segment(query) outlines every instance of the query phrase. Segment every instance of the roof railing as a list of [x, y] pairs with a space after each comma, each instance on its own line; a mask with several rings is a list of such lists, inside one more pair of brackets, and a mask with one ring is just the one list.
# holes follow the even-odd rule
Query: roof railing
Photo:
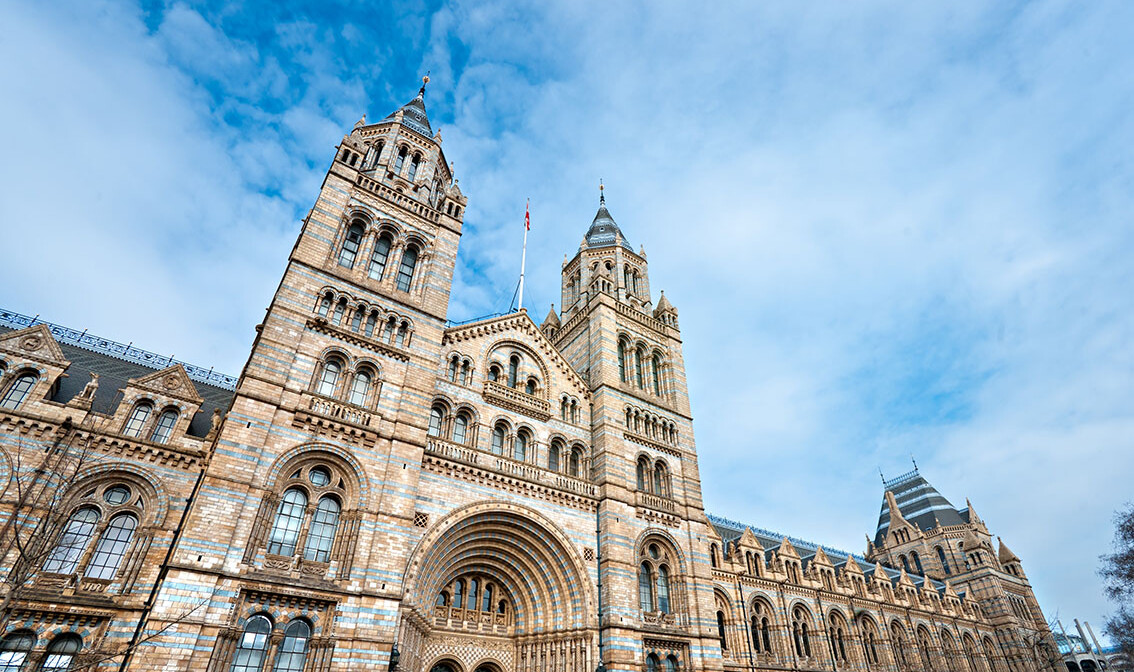
[[157, 370], [161, 370], [177, 364], [182, 366], [190, 378], [196, 381], [216, 387], [235, 391], [237, 378], [195, 365], [135, 347], [131, 344], [124, 344], [90, 334], [85, 330], [81, 331], [15, 312], [0, 309], [0, 324], [15, 329], [22, 329], [42, 324], [47, 327], [57, 342], [72, 345], [86, 350]]
[[918, 469], [916, 468], [911, 471], [891, 479], [884, 479], [883, 481], [885, 490], [896, 486], [913, 480], [920, 475]]

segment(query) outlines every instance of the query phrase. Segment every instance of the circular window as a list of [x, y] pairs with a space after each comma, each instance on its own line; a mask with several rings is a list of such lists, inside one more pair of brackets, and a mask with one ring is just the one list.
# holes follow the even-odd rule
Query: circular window
[[657, 544], [651, 544], [649, 547], [649, 554], [651, 558], [656, 559], [659, 557], [659, 550]]
[[328, 470], [322, 467], [317, 467], [310, 470], [309, 477], [310, 482], [317, 487], [325, 486], [330, 483], [330, 474]]
[[106, 490], [104, 494], [104, 500], [111, 505], [118, 505], [124, 503], [130, 499], [130, 489], [121, 485], [116, 485]]

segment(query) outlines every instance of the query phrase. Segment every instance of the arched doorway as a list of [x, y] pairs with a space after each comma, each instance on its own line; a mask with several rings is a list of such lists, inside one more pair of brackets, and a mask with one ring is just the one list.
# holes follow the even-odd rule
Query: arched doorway
[[[597, 665], [597, 631], [594, 587], [580, 555], [559, 527], [535, 511], [514, 503], [480, 503], [454, 511], [428, 532], [416, 548], [407, 569], [399, 639], [402, 661], [398, 668], [404, 672], [513, 672], [545, 667], [563, 672], [590, 672]], [[463, 669], [443, 670], [425, 666], [438, 656], [454, 657]]]

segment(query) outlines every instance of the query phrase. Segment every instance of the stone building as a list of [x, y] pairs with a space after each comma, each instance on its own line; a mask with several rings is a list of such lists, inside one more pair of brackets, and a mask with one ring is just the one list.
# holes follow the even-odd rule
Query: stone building
[[105, 669], [230, 671], [587, 672], [594, 670], [930, 670], [946, 672], [1043, 669], [1039, 653], [1051, 639], [1018, 558], [993, 539], [972, 506], [957, 511], [916, 472], [887, 483], [879, 528], [860, 557], [707, 515], [703, 507], [677, 309], [650, 285], [647, 256], [630, 245], [601, 198], [597, 214], [562, 273], [562, 308], [537, 324], [525, 311], [452, 325], [445, 320], [466, 203], [425, 112], [424, 86], [413, 100], [376, 124], [361, 120], [340, 143], [238, 379], [10, 313], [0, 316], [0, 477], [5, 571], [0, 670], [61, 669], [86, 664]]

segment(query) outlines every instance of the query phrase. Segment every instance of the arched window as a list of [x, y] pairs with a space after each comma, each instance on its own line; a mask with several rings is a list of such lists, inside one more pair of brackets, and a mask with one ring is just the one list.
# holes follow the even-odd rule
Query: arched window
[[928, 632], [923, 628], [919, 628], [918, 633], [918, 646], [924, 669], [928, 670], [933, 669], [930, 653], [930, 640]]
[[308, 644], [311, 634], [311, 628], [304, 620], [298, 619], [288, 624], [284, 632], [284, 637], [281, 643], [274, 668], [274, 672], [303, 672], [308, 649]]
[[669, 480], [664, 463], [659, 460], [655, 465], [654, 474], [654, 494], [665, 497], [670, 495], [669, 486]]
[[270, 554], [290, 556], [295, 553], [298, 536], [304, 520], [307, 503], [307, 495], [298, 488], [292, 488], [286, 491], [280, 503], [270, 535], [267, 550]]
[[535, 395], [537, 391], [537, 381], [533, 378], [529, 378], [526, 384], [525, 388], [525, 392], [530, 395]]
[[44, 572], [70, 574], [74, 572], [79, 561], [94, 532], [99, 516], [98, 510], [93, 507], [83, 507], [74, 513], [68, 521], [43, 566]]
[[474, 578], [469, 580], [469, 586], [467, 600], [468, 608], [475, 610], [477, 606], [478, 590], [479, 585], [477, 579]]
[[364, 230], [363, 226], [359, 223], [354, 223], [349, 227], [341, 247], [338, 259], [339, 265], [349, 268], [351, 268], [355, 262], [362, 238]]
[[503, 455], [503, 447], [505, 440], [505, 429], [503, 425], [497, 424], [493, 430], [491, 444], [491, 453], [498, 455]]
[[551, 442], [548, 453], [548, 469], [554, 472], [558, 472], [560, 468], [561, 442], [556, 439]]
[[529, 437], [526, 431], [521, 430], [516, 433], [514, 441], [514, 459], [518, 461], [524, 461], [526, 460], [529, 443]]
[[454, 583], [453, 602], [453, 607], [457, 609], [464, 608], [464, 579], [459, 579]]
[[55, 638], [48, 644], [45, 657], [39, 668], [41, 672], [63, 672], [71, 669], [76, 656], [82, 648], [82, 640], [77, 634], [64, 634]]
[[664, 672], [677, 672], [678, 668], [678, 664], [676, 656], [670, 654], [664, 661]]
[[720, 643], [721, 650], [728, 650], [725, 625], [725, 615], [723, 611], [719, 610], [716, 612], [717, 628], [718, 636]]
[[459, 380], [459, 384], [464, 385], [468, 384], [470, 382], [471, 370], [471, 366], [470, 362], [466, 360], [462, 365], [461, 368]]
[[388, 234], [383, 234], [376, 240], [373, 253], [372, 254], [368, 272], [369, 277], [379, 281], [382, 277], [388, 260], [390, 250], [392, 246], [392, 241]]
[[626, 363], [626, 355], [625, 342], [619, 339], [618, 346], [618, 366], [620, 381], [624, 383], [627, 382]]
[[334, 496], [327, 495], [321, 498], [316, 508], [305, 544], [304, 555], [305, 560], [319, 562], [329, 562], [341, 510], [341, 506]]
[[24, 373], [15, 379], [6, 392], [0, 402], [0, 409], [14, 410], [18, 408], [26, 399], [35, 385], [38, 379], [37, 375], [30, 373]]
[[941, 546], [937, 546], [935, 549], [944, 572], [946, 575], [950, 575], [951, 571], [945, 552]]
[[466, 413], [462, 411], [455, 416], [453, 428], [453, 442], [460, 444], [466, 444], [468, 437], [468, 433], [469, 417]]
[[135, 531], [138, 521], [134, 514], [124, 513], [112, 518], [96, 544], [94, 552], [85, 569], [85, 576], [95, 579], [108, 580], [113, 579], [117, 572]]
[[771, 648], [770, 629], [770, 618], [771, 610], [762, 602], [756, 602], [754, 606], [753, 613], [751, 620], [752, 634], [754, 645], [754, 651], [759, 654], [769, 654], [772, 652]]
[[124, 435], [135, 438], [140, 438], [143, 429], [152, 411], [153, 406], [148, 403], [143, 402], [138, 404], [134, 407], [123, 431]]
[[350, 329], [357, 333], [360, 329], [365, 311], [365, 307], [359, 306], [353, 311], [352, 316]]
[[899, 557], [902, 565], [905, 570], [907, 574], [911, 572], [910, 566], [907, 557], [904, 555], [900, 555]]
[[417, 247], [411, 245], [406, 247], [402, 255], [397, 280], [397, 289], [407, 293], [410, 289], [419, 253]]
[[670, 589], [669, 572], [667, 566], [663, 564], [658, 567], [657, 578], [657, 611], [664, 613], [670, 613]]
[[568, 466], [568, 474], [575, 477], [580, 477], [580, 464], [582, 451], [578, 448], [571, 448]]
[[846, 625], [845, 621], [842, 617], [832, 613], [829, 621], [830, 625], [829, 630], [829, 642], [833, 659], [840, 663], [847, 663], [847, 657], [844, 638]]
[[924, 576], [924, 570], [919, 556], [916, 551], [911, 551], [910, 557], [912, 558], [914, 566], [916, 569], [918, 575]]
[[457, 377], [459, 364], [459, 358], [455, 355], [449, 360], [448, 374], [450, 381], [455, 383], [457, 381]]
[[377, 324], [378, 316], [377, 312], [371, 312], [368, 317], [365, 324], [364, 333], [365, 337], [373, 337], [375, 329]]
[[648, 612], [654, 611], [653, 582], [652, 572], [648, 563], [643, 562], [640, 566], [638, 580], [639, 578], [639, 591], [640, 607], [643, 611]]
[[493, 601], [493, 585], [486, 585], [483, 592], [481, 611], [490, 612]]
[[647, 672], [660, 672], [659, 665], [660, 662], [658, 656], [652, 653], [647, 656]]
[[334, 395], [342, 369], [342, 364], [336, 359], [330, 359], [324, 363], [323, 368], [317, 386], [316, 390], [318, 394], [329, 397]]
[[440, 437], [442, 432], [442, 427], [445, 415], [444, 409], [438, 406], [431, 407], [427, 433], [429, 436]]
[[710, 560], [712, 568], [718, 568], [719, 564], [718, 555], [718, 548], [716, 544], [710, 544]]
[[520, 360], [518, 356], [514, 355], [509, 358], [508, 373], [508, 378], [507, 383], [508, 387], [515, 388], [518, 384], [518, 371]]
[[641, 348], [638, 348], [634, 354], [635, 376], [635, 381], [640, 390], [645, 388], [644, 382], [643, 365], [643, 352]]
[[809, 627], [809, 619], [807, 614], [801, 607], [797, 607], [793, 612], [792, 633], [794, 645], [797, 656], [811, 658], [811, 651]]
[[0, 640], [0, 672], [20, 672], [23, 668], [29, 652], [35, 645], [37, 638], [31, 630], [17, 630]]
[[396, 174], [400, 174], [402, 172], [407, 154], [407, 149], [403, 145], [398, 152], [393, 172]]
[[654, 394], [659, 396], [662, 394], [661, 369], [660, 357], [656, 355], [652, 359], [652, 375]]
[[332, 296], [329, 292], [324, 294], [320, 300], [317, 309], [317, 314], [323, 317], [328, 317], [332, 301]]
[[908, 664], [906, 654], [906, 643], [904, 630], [899, 623], [895, 622], [891, 624], [891, 642], [899, 668], [904, 669], [908, 669]]
[[179, 416], [178, 412], [172, 409], [167, 409], [160, 414], [151, 438], [152, 442], [164, 444], [168, 442], [171, 437], [172, 431]]
[[370, 391], [372, 381], [371, 374], [364, 370], [356, 372], [352, 383], [348, 401], [352, 404], [361, 406], [365, 404]]
[[500, 366], [493, 365], [489, 367], [488, 376], [488, 380], [495, 382], [499, 382], [501, 374]]
[[236, 650], [230, 672], [261, 672], [265, 660], [272, 623], [265, 615], [257, 614], [248, 620]]
[[407, 177], [410, 182], [414, 181], [421, 161], [421, 157], [419, 154], [415, 154], [411, 160]]
[[650, 467], [645, 457], [638, 459], [637, 466], [637, 489], [646, 493], [649, 489]]

